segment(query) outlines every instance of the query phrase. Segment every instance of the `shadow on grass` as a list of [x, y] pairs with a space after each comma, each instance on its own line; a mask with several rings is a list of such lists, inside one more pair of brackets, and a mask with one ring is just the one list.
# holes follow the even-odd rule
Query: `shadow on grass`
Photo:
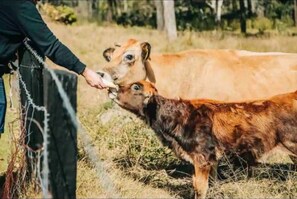
[[[284, 181], [289, 180], [292, 176], [296, 175], [297, 169], [297, 165], [291, 164], [258, 164], [255, 166], [249, 167], [245, 162], [241, 162], [240, 166], [230, 164], [230, 162], [225, 159], [222, 159], [217, 170], [218, 175], [216, 180], [219, 184], [232, 182], [232, 183], [244, 180], [251, 180], [260, 181], [264, 179], [267, 179], [275, 181]], [[194, 194], [192, 182], [192, 176], [194, 173], [194, 169], [192, 165], [186, 162], [182, 162], [178, 164], [174, 164], [167, 168], [163, 168], [162, 170], [147, 170], [144, 172], [133, 173], [133, 177], [138, 180], [146, 184], [149, 184], [155, 187], [167, 189], [169, 191], [174, 194], [179, 198], [194, 198]], [[158, 175], [160, 173], [165, 170], [166, 175]], [[131, 167], [129, 172], [134, 169]], [[221, 193], [223, 198], [224, 193]], [[158, 179], [156, 181], [156, 175]], [[166, 179], [160, 179], [162, 178], [168, 178]], [[212, 186], [210, 182], [210, 187]]]

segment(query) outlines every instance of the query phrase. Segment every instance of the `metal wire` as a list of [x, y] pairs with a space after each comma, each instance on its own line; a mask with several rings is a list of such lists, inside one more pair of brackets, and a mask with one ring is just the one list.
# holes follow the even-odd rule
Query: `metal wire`
[[[43, 162], [41, 182], [41, 187], [43, 194], [44, 198], [51, 198], [51, 196], [49, 193], [49, 175], [48, 156], [48, 146], [49, 142], [48, 129], [48, 121], [49, 115], [46, 108], [43, 106], [39, 106], [35, 104], [29, 92], [25, 83], [22, 78], [21, 74], [19, 73], [18, 72], [19, 80], [19, 81], [25, 92], [26, 98], [27, 96], [28, 107], [32, 106], [33, 109], [32, 114], [34, 114], [34, 110], [41, 111], [44, 113], [44, 119], [43, 123], [44, 125], [42, 133], [43, 137], [43, 151], [42, 149]], [[27, 132], [30, 133], [30, 132], [31, 131]]]

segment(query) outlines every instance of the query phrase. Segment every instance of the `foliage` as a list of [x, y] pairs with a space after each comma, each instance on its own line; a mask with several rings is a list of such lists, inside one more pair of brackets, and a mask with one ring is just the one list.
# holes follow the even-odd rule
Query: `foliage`
[[261, 33], [264, 33], [266, 30], [274, 28], [273, 27], [273, 22], [267, 18], [265, 17], [260, 17], [262, 18], [257, 18], [253, 20], [252, 19], [252, 23], [251, 27], [258, 30], [260, 34]]
[[42, 11], [53, 20], [56, 21], [66, 24], [70, 24], [70, 25], [77, 21], [77, 17], [73, 9], [67, 6], [63, 5], [58, 6], [54, 6], [50, 4], [44, 4], [42, 7]]
[[115, 20], [118, 24], [126, 26], [141, 26], [156, 27], [156, 12], [153, 6], [151, 0], [150, 2], [142, 1], [132, 1], [131, 4], [131, 8], [121, 13], [117, 16]]
[[293, 21], [292, 17], [294, 10], [293, 6], [292, 1], [284, 1], [284, 2], [276, 0], [273, 0], [268, 3], [266, 3], [266, 11], [265, 15], [270, 19], [273, 20], [273, 27], [279, 30], [282, 30], [288, 27], [290, 27], [294, 25], [294, 21]]
[[[191, 1], [175, 0], [175, 9], [177, 29], [181, 31], [186, 30], [194, 30], [198, 31], [209, 30], [213, 30], [217, 28], [219, 24], [215, 20], [215, 14], [213, 9], [206, 3], [202, 1]], [[286, 1], [274, 0], [270, 1], [262, 0], [258, 0], [256, 4], [257, 8], [262, 7], [265, 11], [264, 16], [257, 17], [255, 13], [251, 13], [247, 11], [248, 22], [247, 26], [250, 28], [257, 29], [261, 33], [265, 32], [266, 30], [274, 28], [280, 30], [292, 26], [294, 22], [292, 18], [293, 6], [291, 1]], [[154, 6], [151, 2], [143, 1], [131, 1], [129, 5], [128, 11], [121, 13], [115, 17], [117, 24], [133, 26], [145, 26], [156, 27], [156, 12]], [[240, 29], [240, 16], [241, 12], [237, 9], [233, 9], [231, 1], [226, 0], [224, 1], [223, 10], [222, 21], [220, 25], [223, 29], [232, 31]]]
[[[203, 3], [199, 3], [198, 6], [188, 1], [177, 0], [175, 3], [175, 9], [177, 28], [179, 30], [213, 30], [216, 26], [214, 15], [211, 10]], [[151, 1], [131, 1], [129, 5], [130, 8], [128, 10], [115, 15], [115, 21], [119, 24], [126, 26], [147, 26], [151, 27], [156, 28], [156, 11], [154, 6]]]
[[211, 30], [215, 28], [216, 26], [215, 17], [213, 13], [210, 8], [207, 7], [205, 3], [194, 4], [189, 1], [177, 0], [179, 1], [175, 1], [175, 10], [177, 26], [178, 30], [183, 30], [187, 29], [194, 30]]
[[292, 17], [291, 16], [293, 12], [293, 6], [292, 2], [288, 1], [283, 2], [278, 0], [271, 0], [271, 1], [264, 3], [263, 7], [264, 6], [266, 7], [265, 12], [266, 17], [270, 18], [271, 19], [279, 19], [281, 20], [287, 17], [288, 16]]
[[[55, 21], [60, 21], [67, 24], [71, 24], [77, 20], [75, 13], [68, 6], [73, 6], [75, 9], [81, 7], [83, 13], [90, 12], [91, 19], [100, 22], [113, 22], [125, 26], [142, 26], [156, 28], [156, 9], [154, 1], [148, 0], [137, 1], [135, 0], [95, 0], [89, 1], [86, 5], [74, 0], [69, 1], [63, 0], [59, 1], [53, 0], [48, 0], [55, 5], [68, 5], [55, 7], [47, 5], [44, 6], [47, 14]], [[217, 23], [215, 19], [215, 10], [210, 0], [175, 0], [175, 9], [177, 29], [181, 31], [186, 30], [202, 31], [207, 30], [213, 30], [219, 28], [232, 31], [240, 29], [240, 18], [242, 14], [238, 0], [224, 0], [222, 8], [221, 22]], [[245, 2], [253, 2], [253, 10], [251, 6], [246, 8], [245, 14], [247, 18], [247, 27], [250, 28], [256, 29], [261, 33], [269, 29], [276, 29], [281, 31], [294, 25], [293, 15], [294, 9], [293, 0], [245, 0]]]

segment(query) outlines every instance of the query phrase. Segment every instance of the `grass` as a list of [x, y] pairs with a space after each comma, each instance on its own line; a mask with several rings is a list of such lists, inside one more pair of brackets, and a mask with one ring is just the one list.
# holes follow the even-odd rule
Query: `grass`
[[[169, 149], [162, 147], [154, 134], [143, 122], [111, 103], [107, 97], [106, 91], [98, 91], [87, 86], [83, 78], [79, 78], [78, 93], [78, 114], [83, 124], [89, 131], [98, 156], [107, 165], [107, 169], [113, 182], [119, 191], [121, 196], [127, 198], [189, 198], [192, 194], [191, 176], [193, 169], [190, 165], [175, 158]], [[219, 48], [242, 49], [262, 52], [267, 51], [297, 52], [297, 37], [289, 37], [282, 35], [276, 35], [268, 37], [248, 37], [236, 36], [216, 31], [210, 32], [185, 32], [179, 33], [179, 38], [174, 42], [168, 43], [164, 34], [157, 31], [138, 27], [125, 28], [114, 25], [104, 26], [98, 26], [94, 23], [86, 23], [69, 26], [48, 22], [49, 26], [60, 40], [70, 48], [89, 67], [95, 70], [103, 67], [105, 63], [102, 54], [103, 50], [111, 46], [116, 42], [124, 41], [130, 38], [134, 38], [144, 41], [148, 41], [152, 46], [152, 53], [163, 52], [174, 52], [196, 48], [206, 49]], [[246, 170], [230, 170], [231, 164], [221, 164], [219, 171], [225, 175], [225, 179], [218, 180], [210, 187], [208, 197], [223, 198], [292, 198], [297, 197], [297, 178], [295, 170], [287, 168], [289, 163], [287, 156], [277, 153], [263, 162], [278, 163], [277, 167], [266, 166], [253, 170], [253, 175], [248, 177]], [[80, 143], [79, 146], [79, 155], [77, 185], [77, 198], [102, 198], [107, 197], [105, 190], [100, 186], [100, 182]], [[9, 142], [9, 136], [7, 132], [1, 139], [0, 157], [5, 159], [0, 164], [0, 168], [4, 169], [8, 164], [3, 164], [6, 160]], [[37, 197], [38, 193], [32, 189], [25, 197]], [[12, 120], [17, 116], [9, 115], [8, 120]]]
[[[1, 144], [0, 151], [0, 174], [6, 171], [8, 164], [10, 153], [11, 147], [10, 149], [11, 143], [11, 135], [12, 127], [17, 128], [17, 124], [12, 121], [16, 120], [18, 118], [18, 114], [15, 108], [17, 107], [11, 108], [9, 106], [10, 102], [9, 101], [8, 95], [9, 95], [10, 88], [8, 80], [8, 76], [4, 76], [5, 87], [7, 98], [8, 105], [6, 113], [6, 118], [4, 132], [1, 136], [0, 140]], [[14, 99], [14, 104], [15, 106], [16, 102]]]
[[0, 174], [6, 171], [6, 170], [8, 163], [8, 158], [10, 146], [9, 143], [10, 143], [9, 140], [9, 135], [7, 131], [6, 129], [3, 135], [1, 135], [0, 143], [1, 141], [0, 156]]

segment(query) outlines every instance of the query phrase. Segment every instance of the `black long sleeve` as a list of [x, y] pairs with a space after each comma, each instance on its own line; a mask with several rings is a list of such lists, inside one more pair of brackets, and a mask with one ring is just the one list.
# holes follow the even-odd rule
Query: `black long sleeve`
[[23, 39], [26, 37], [30, 38], [41, 51], [41, 52], [55, 63], [79, 74], [82, 73], [86, 66], [64, 45], [60, 42], [50, 30], [44, 22], [39, 13], [34, 3], [29, 0], [1, 0], [0, 3], [0, 63], [4, 63], [8, 61], [22, 43]]

